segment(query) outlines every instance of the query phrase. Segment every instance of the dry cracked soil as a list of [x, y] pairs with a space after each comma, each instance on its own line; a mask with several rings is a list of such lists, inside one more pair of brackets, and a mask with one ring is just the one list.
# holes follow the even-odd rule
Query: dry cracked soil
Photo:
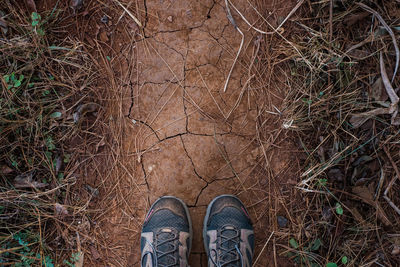
[[[266, 218], [267, 176], [258, 170], [261, 152], [255, 139], [258, 110], [256, 95], [251, 93], [252, 88], [248, 84], [249, 76], [249, 59], [256, 45], [257, 35], [247, 29], [242, 53], [237, 62], [225, 93], [223, 87], [241, 42], [241, 37], [226, 17], [225, 1], [216, 0], [192, 1], [150, 0], [137, 2], [138, 18], [143, 25], [143, 31], [138, 29], [126, 12], [122, 21], [135, 39], [128, 39], [125, 35], [114, 33], [116, 52], [123, 55], [120, 63], [125, 82], [122, 107], [127, 126], [123, 129], [123, 150], [130, 160], [125, 165], [126, 173], [115, 184], [122, 199], [111, 193], [107, 195], [111, 210], [98, 226], [104, 241], [102, 246], [109, 248], [102, 258], [106, 266], [138, 266], [140, 261], [140, 230], [143, 219], [151, 203], [162, 195], [173, 195], [185, 201], [189, 207], [194, 227], [194, 239], [190, 261], [192, 267], [206, 266], [206, 262], [201, 233], [203, 217], [208, 203], [219, 194], [235, 194], [246, 204], [253, 219], [257, 236], [256, 257], [260, 253], [271, 231]], [[283, 148], [268, 152], [273, 156], [270, 162], [274, 173], [283, 173], [290, 163], [290, 157], [284, 155]], [[257, 262], [257, 266], [273, 266], [272, 252], [269, 246]], [[276, 11], [286, 15], [293, 5], [281, 1], [280, 6]], [[236, 6], [247, 14], [250, 8], [246, 1], [236, 1]], [[278, 266], [285, 266], [285, 259], [277, 258]], [[280, 98], [276, 97], [275, 104], [280, 106]], [[270, 2], [276, 7], [280, 3]], [[126, 7], [130, 2], [122, 2]]]

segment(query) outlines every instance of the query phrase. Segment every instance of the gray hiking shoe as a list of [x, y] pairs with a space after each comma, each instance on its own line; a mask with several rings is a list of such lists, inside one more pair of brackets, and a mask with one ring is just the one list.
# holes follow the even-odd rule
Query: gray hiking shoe
[[166, 196], [159, 199], [151, 206], [150, 210], [146, 216], [141, 235], [141, 267], [184, 267], [188, 266], [188, 259], [191, 247], [192, 237], [192, 227], [189, 212], [187, 207], [182, 200], [171, 196]]
[[237, 197], [229, 195], [223, 195], [214, 199], [208, 206], [206, 215], [204, 220], [203, 233], [204, 244], [208, 259], [208, 267], [251, 267], [254, 250], [254, 233], [251, 221], [247, 211], [242, 203]]

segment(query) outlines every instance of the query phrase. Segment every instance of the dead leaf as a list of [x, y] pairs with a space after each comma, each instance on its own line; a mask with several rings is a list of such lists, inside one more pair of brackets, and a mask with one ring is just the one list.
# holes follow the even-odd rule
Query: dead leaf
[[90, 250], [92, 255], [92, 258], [95, 260], [97, 260], [101, 258], [101, 255], [100, 254], [94, 246], [90, 246]]
[[47, 184], [38, 182], [36, 181], [32, 181], [33, 176], [33, 172], [30, 172], [30, 173], [18, 175], [19, 176], [15, 177], [14, 182], [13, 184], [15, 188], [42, 188], [47, 186]]
[[13, 172], [13, 169], [12, 169], [6, 165], [4, 165], [0, 167], [0, 174], [9, 174]]
[[360, 223], [363, 223], [364, 221], [363, 217], [362, 216], [359, 211], [355, 208], [351, 208], [350, 211], [355, 219]]
[[385, 101], [388, 99], [388, 95], [387, 94], [385, 89], [384, 91], [384, 87], [383, 82], [381, 77], [379, 77], [374, 83], [371, 88], [372, 88], [371, 94], [372, 98], [376, 101]]
[[55, 172], [56, 170], [56, 175], [58, 174], [62, 166], [62, 160], [60, 156], [59, 155], [56, 159], [56, 165]]
[[391, 114], [392, 109], [390, 108], [379, 108], [366, 112], [362, 113], [353, 115], [350, 119], [350, 122], [354, 128], [357, 128], [364, 124], [366, 121], [374, 117], [375, 116], [385, 114]]
[[353, 49], [349, 50], [346, 54], [351, 57], [357, 59], [362, 59], [367, 57], [371, 54], [367, 51], [362, 49]]
[[383, 59], [383, 54], [381, 50], [380, 55], [380, 64], [382, 81], [386, 90], [387, 93], [391, 101], [392, 105], [397, 105], [399, 101], [399, 98], [394, 90], [388, 77]]
[[104, 31], [100, 33], [99, 38], [102, 42], [108, 42], [109, 40], [109, 39], [106, 32]]
[[74, 10], [78, 10], [82, 8], [84, 3], [83, 4], [83, 0], [71, 0], [71, 6]]
[[400, 246], [394, 245], [393, 249], [391, 254], [394, 255], [399, 255], [400, 253]]
[[400, 125], [400, 117], [392, 117], [392, 119], [391, 124], [396, 126]]
[[74, 123], [78, 123], [78, 122], [81, 118], [83, 116], [87, 113], [93, 112], [97, 110], [99, 106], [98, 104], [92, 103], [86, 103], [88, 104], [79, 105], [76, 112], [73, 115]]
[[369, 12], [363, 11], [365, 12], [362, 12], [354, 13], [344, 18], [343, 23], [347, 26], [351, 26], [358, 22], [359, 21], [363, 19], [369, 15]]
[[24, 0], [26, 1], [26, 4], [32, 13], [34, 11], [36, 12], [37, 10], [36, 5], [34, 0]]
[[59, 216], [63, 217], [69, 214], [67, 209], [62, 205], [58, 203], [55, 203], [55, 214]]
[[329, 179], [333, 181], [335, 180], [339, 181], [343, 181], [344, 177], [343, 173], [337, 168], [332, 168], [334, 169], [330, 169], [327, 174]]
[[352, 188], [352, 192], [356, 195], [361, 198], [363, 202], [370, 205], [376, 209], [377, 215], [378, 217], [386, 227], [392, 225], [378, 201], [373, 200], [373, 194], [367, 187], [363, 186], [356, 186]]
[[1, 31], [2, 31], [4, 35], [6, 35], [8, 31], [8, 23], [2, 18], [0, 18], [0, 25]]

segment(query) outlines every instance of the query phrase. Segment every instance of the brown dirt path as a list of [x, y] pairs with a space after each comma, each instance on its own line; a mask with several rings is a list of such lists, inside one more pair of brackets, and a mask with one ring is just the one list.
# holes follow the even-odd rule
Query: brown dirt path
[[[255, 225], [257, 241], [256, 255], [257, 257], [273, 229], [270, 225], [268, 205], [272, 205], [271, 182], [260, 166], [260, 161], [264, 161], [262, 150], [256, 139], [256, 120], [260, 116], [257, 95], [248, 81], [251, 77], [249, 67], [259, 37], [250, 31], [246, 31], [243, 52], [235, 67], [226, 92], [222, 90], [242, 38], [226, 18], [224, 1], [174, 1], [168, 0], [137, 2], [138, 18], [142, 21], [144, 32], [139, 31], [126, 13], [122, 23], [132, 34], [131, 38], [113, 33], [115, 51], [123, 56], [119, 59], [123, 103], [121, 111], [125, 116], [123, 131], [123, 141], [124, 165], [119, 175], [104, 195], [102, 203], [107, 211], [94, 231], [102, 243], [99, 249], [106, 248], [102, 260], [109, 266], [138, 266], [140, 258], [139, 240], [141, 224], [145, 214], [152, 202], [162, 195], [174, 195], [184, 200], [190, 209], [194, 227], [194, 240], [190, 262], [192, 267], [207, 266], [201, 235], [202, 221], [207, 205], [213, 198], [221, 194], [234, 194], [240, 197], [249, 209]], [[287, 147], [268, 150], [273, 174], [284, 174], [290, 163], [289, 154], [284, 152]], [[275, 259], [269, 245], [258, 261], [257, 266], [284, 265], [284, 260]], [[237, 7], [249, 13], [249, 4], [237, 2]], [[281, 98], [275, 96], [274, 103], [279, 107]], [[278, 11], [286, 14], [290, 7]]]

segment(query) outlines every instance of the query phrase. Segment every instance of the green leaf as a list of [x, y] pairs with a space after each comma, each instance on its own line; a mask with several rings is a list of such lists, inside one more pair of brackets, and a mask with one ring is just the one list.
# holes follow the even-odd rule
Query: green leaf
[[314, 240], [312, 244], [310, 249], [312, 250], [310, 251], [315, 251], [319, 250], [320, 247], [322, 243], [320, 239], [319, 238], [315, 240]]
[[44, 260], [43, 261], [44, 266], [50, 267], [54, 267], [53, 261], [49, 256], [45, 256]]
[[31, 21], [33, 22], [31, 23], [33, 27], [37, 26], [39, 23], [39, 21], [37, 20], [33, 20], [35, 21]]
[[6, 83], [9, 83], [10, 79], [10, 75], [4, 75], [3, 77]]
[[58, 118], [62, 116], [62, 113], [60, 112], [54, 112], [49, 116], [52, 118]]
[[343, 256], [341, 260], [341, 261], [343, 264], [347, 264], [348, 263], [348, 259], [347, 256]]
[[23, 81], [24, 77], [24, 75], [22, 74], [20, 75], [18, 80], [21, 81]]
[[336, 208], [335, 206], [336, 212], [338, 215], [342, 215], [343, 213], [343, 209], [340, 203], [336, 203]]
[[289, 243], [293, 248], [297, 249], [299, 246], [295, 239], [291, 238], [289, 241]]
[[64, 157], [64, 161], [63, 159], [64, 163], [68, 163], [70, 160], [70, 154], [65, 154]]
[[48, 136], [50, 137], [47, 137], [46, 141], [46, 145], [48, 149], [49, 151], [50, 149], [50, 151], [55, 149], [56, 148], [53, 142], [53, 141], [52, 137]]
[[48, 47], [50, 48], [48, 49], [53, 50], [62, 50], [69, 51], [73, 51], [73, 49], [62, 47], [57, 46], [53, 45]]
[[14, 83], [14, 87], [17, 88], [20, 86], [22, 85], [20, 84], [22, 84], [20, 80], [16, 80]]
[[335, 263], [330, 262], [326, 264], [326, 267], [337, 267], [337, 264]]
[[32, 12], [31, 16], [32, 20], [39, 20], [40, 19], [40, 15], [36, 12]]

